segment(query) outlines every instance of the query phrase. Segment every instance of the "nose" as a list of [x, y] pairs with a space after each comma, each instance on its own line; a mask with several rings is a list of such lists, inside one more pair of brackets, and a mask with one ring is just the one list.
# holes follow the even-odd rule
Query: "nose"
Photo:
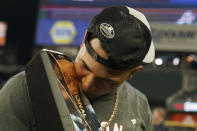
[[89, 90], [90, 90], [90, 89], [94, 84], [95, 80], [95, 76], [92, 74], [90, 73], [82, 79], [83, 87], [83, 89], [87, 90], [85, 91]]

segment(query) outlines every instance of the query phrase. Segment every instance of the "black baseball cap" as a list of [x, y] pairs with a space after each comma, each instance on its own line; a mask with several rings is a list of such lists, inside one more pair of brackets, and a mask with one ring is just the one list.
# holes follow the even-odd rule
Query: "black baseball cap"
[[[151, 63], [154, 59], [155, 55], [155, 51], [152, 39], [150, 27], [148, 22], [146, 18], [143, 14], [136, 10], [132, 8], [125, 6], [116, 5], [105, 8], [97, 15], [91, 20], [86, 36], [85, 41], [86, 48], [91, 57], [100, 63], [107, 67], [114, 69], [123, 70], [127, 70], [135, 67], [144, 63]], [[102, 58], [104, 57], [99, 56], [89, 43], [89, 39], [91, 35], [95, 36], [99, 39], [101, 43], [101, 47], [104, 49], [108, 56], [108, 59]]]

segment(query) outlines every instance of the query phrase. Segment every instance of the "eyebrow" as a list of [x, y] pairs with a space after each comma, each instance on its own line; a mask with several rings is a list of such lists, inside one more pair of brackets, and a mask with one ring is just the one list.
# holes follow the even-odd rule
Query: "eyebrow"
[[[110, 79], [101, 77], [96, 77], [103, 80], [108, 81], [114, 84], [119, 84], [119, 81], [115, 81]], [[81, 59], [84, 67], [89, 71], [92, 72], [92, 71], [88, 66], [83, 59]]]

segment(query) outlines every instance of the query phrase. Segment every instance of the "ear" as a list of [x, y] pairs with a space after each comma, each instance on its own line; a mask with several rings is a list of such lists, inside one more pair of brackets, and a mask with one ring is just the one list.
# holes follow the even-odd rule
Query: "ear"
[[131, 79], [134, 74], [138, 71], [142, 69], [144, 67], [141, 65], [138, 66], [132, 69], [129, 76], [128, 75], [128, 79]]
[[83, 40], [80, 46], [80, 49], [85, 43], [85, 39], [87, 32], [87, 30], [86, 30], [84, 35]]

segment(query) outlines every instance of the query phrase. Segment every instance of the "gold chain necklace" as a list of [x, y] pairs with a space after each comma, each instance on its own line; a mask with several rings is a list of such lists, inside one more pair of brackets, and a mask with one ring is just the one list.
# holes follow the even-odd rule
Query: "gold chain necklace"
[[116, 114], [118, 109], [119, 99], [119, 89], [117, 89], [116, 98], [113, 110], [109, 119], [110, 120], [106, 121], [108, 122], [103, 125], [102, 126], [103, 130], [104, 129], [108, 126], [109, 126]]

